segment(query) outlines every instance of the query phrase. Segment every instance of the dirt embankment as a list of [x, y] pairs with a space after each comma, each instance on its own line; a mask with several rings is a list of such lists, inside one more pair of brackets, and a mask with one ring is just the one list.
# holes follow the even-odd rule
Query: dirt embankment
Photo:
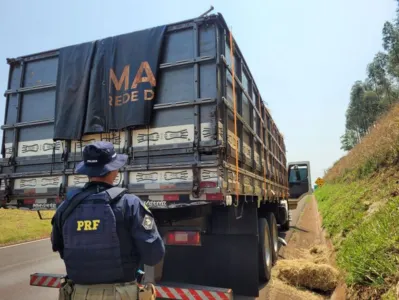
[[329, 299], [338, 300], [345, 299], [345, 289], [341, 287], [336, 289], [340, 281], [340, 276], [337, 270], [333, 267], [334, 261], [333, 253], [330, 242], [326, 239], [321, 226], [322, 222], [318, 211], [316, 199], [310, 195], [305, 201], [307, 202], [298, 222], [296, 226], [291, 228], [293, 232], [288, 242], [288, 245], [280, 250], [280, 258], [273, 270], [273, 277], [270, 283], [269, 299], [274, 300], [286, 299], [289, 300], [298, 300]]

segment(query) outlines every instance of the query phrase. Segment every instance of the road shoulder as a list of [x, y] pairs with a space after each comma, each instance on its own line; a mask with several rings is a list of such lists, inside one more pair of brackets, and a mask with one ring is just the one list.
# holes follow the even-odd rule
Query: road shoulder
[[[328, 245], [328, 241], [325, 237], [322, 227], [322, 221], [318, 210], [316, 198], [312, 195], [304, 199], [303, 209], [299, 208], [296, 213], [299, 213], [298, 221], [294, 222], [287, 237], [288, 246], [280, 248], [280, 261], [297, 260], [307, 261], [313, 259], [309, 253], [314, 249], [329, 249]], [[286, 283], [278, 278], [279, 267], [278, 263], [273, 269], [273, 276], [271, 281], [269, 284], [268, 299], [272, 300], [287, 299], [297, 300], [330, 299], [330, 296], [325, 295], [321, 295], [311, 291], [297, 288]], [[343, 299], [341, 298], [335, 298], [335, 300]], [[329, 264], [329, 259], [325, 262]]]

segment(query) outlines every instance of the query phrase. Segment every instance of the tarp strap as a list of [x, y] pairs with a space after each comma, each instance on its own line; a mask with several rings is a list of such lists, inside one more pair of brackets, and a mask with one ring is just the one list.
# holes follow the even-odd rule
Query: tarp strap
[[235, 163], [236, 171], [235, 189], [236, 193], [236, 200], [234, 204], [237, 207], [239, 203], [239, 168], [238, 147], [237, 126], [237, 108], [236, 99], [235, 78], [235, 63], [233, 51], [234, 46], [233, 42], [232, 29], [230, 31], [230, 51], [232, 74], [232, 78], [233, 100], [234, 123], [235, 145], [236, 143], [235, 151], [236, 165]]
[[[260, 111], [261, 119], [261, 123], [260, 121], [261, 127], [261, 139], [263, 143], [261, 154], [262, 154], [261, 161], [261, 162], [263, 166], [264, 184], [264, 188], [265, 198], [266, 200], [266, 167], [267, 157], [265, 157], [265, 150], [263, 146], [266, 146], [266, 141], [264, 131], [264, 121], [262, 113], [261, 104], [260, 93], [258, 96], [258, 106]], [[265, 158], [264, 163], [263, 162], [263, 158]], [[267, 156], [267, 151], [266, 154]]]
[[150, 145], [150, 138], [149, 140], [150, 132], [150, 127], [151, 126], [147, 125], [147, 163], [146, 168], [147, 172], [149, 170], [150, 160], [150, 153], [149, 149]]

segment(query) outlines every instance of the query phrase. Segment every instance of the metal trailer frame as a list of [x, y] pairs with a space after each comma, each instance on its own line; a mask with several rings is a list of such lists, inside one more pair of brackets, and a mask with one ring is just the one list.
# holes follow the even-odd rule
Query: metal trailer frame
[[[231, 80], [233, 72], [229, 63], [228, 46], [229, 29], [222, 15], [217, 14], [188, 20], [168, 25], [167, 34], [192, 31], [193, 42], [192, 47], [194, 53], [193, 58], [163, 62], [160, 66], [161, 72], [181, 70], [186, 67], [193, 68], [193, 76], [194, 98], [181, 101], [166, 101], [154, 105], [154, 110], [161, 113], [192, 107], [194, 119], [194, 142], [167, 147], [150, 147], [139, 149], [132, 144], [131, 129], [125, 129], [125, 146], [118, 151], [129, 154], [130, 164], [122, 171], [123, 179], [122, 185], [139, 195], [146, 201], [150, 200], [148, 194], [154, 193], [157, 189], [141, 191], [138, 186], [132, 186], [129, 182], [129, 172], [156, 169], [192, 169], [194, 182], [190, 187], [182, 185], [175, 189], [166, 192], [170, 194], [182, 193], [178, 200], [184, 205], [191, 198], [190, 194], [200, 201], [212, 201], [226, 204], [225, 197], [235, 193], [231, 184], [233, 172], [236, 167], [233, 161], [235, 154], [233, 150], [235, 146], [229, 135], [228, 129], [231, 124], [231, 117], [233, 110], [231, 103]], [[48, 60], [57, 60], [58, 49], [7, 60], [10, 65], [10, 72], [8, 88], [5, 94], [7, 101], [3, 139], [2, 154], [7, 157], [0, 160], [0, 197], [4, 199], [3, 206], [14, 200], [14, 206], [32, 208], [29, 202], [36, 198], [47, 198], [47, 203], [35, 207], [55, 209], [63, 198], [68, 188], [68, 176], [74, 174], [74, 167], [81, 158], [81, 153], [74, 149], [71, 141], [65, 141], [64, 145], [54, 144], [47, 148], [49, 154], [41, 156], [18, 157], [18, 143], [26, 132], [40, 126], [51, 126], [55, 120], [51, 118], [22, 121], [24, 105], [23, 98], [38, 92], [50, 92], [55, 90], [56, 84], [49, 79], [51, 74], [44, 74], [49, 78], [38, 78], [40, 83], [34, 82], [36, 75], [29, 76], [30, 64]], [[284, 141], [260, 95], [257, 87], [238, 45], [234, 42], [235, 72], [239, 150], [239, 169], [240, 195], [249, 196], [260, 202], [277, 201], [288, 197], [285, 146]], [[20, 178], [26, 179], [47, 176], [62, 176], [61, 181], [57, 187], [35, 189], [27, 187], [16, 192], [13, 187], [15, 179]], [[200, 187], [201, 168], [217, 168], [219, 176], [223, 178], [222, 184], [215, 188]], [[206, 80], [202, 67], [211, 67], [210, 63], [216, 66], [216, 94], [212, 97], [203, 96], [205, 88], [201, 86]], [[184, 162], [159, 163], [159, 157], [169, 155], [193, 155], [193, 159], [188, 159]], [[207, 51], [204, 29], [208, 26], [214, 27], [214, 36], [210, 34], [210, 38], [215, 40], [215, 51]], [[204, 141], [200, 138], [204, 129], [201, 121], [205, 117], [212, 125], [208, 132], [213, 140]], [[202, 194], [210, 194], [209, 200], [207, 197], [197, 198]], [[11, 140], [12, 148], [7, 147]], [[81, 142], [80, 150], [85, 141]]]

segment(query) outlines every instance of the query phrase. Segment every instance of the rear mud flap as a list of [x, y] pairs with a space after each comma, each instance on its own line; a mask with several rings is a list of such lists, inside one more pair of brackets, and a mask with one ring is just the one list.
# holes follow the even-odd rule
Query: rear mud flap
[[253, 297], [257, 297], [259, 292], [258, 247], [258, 239], [256, 235], [224, 235], [202, 235], [202, 246], [198, 247], [182, 246], [167, 246], [166, 253], [164, 260], [162, 280], [170, 282], [180, 282], [190, 284], [205, 286], [211, 286], [221, 288], [233, 288], [234, 294]]

